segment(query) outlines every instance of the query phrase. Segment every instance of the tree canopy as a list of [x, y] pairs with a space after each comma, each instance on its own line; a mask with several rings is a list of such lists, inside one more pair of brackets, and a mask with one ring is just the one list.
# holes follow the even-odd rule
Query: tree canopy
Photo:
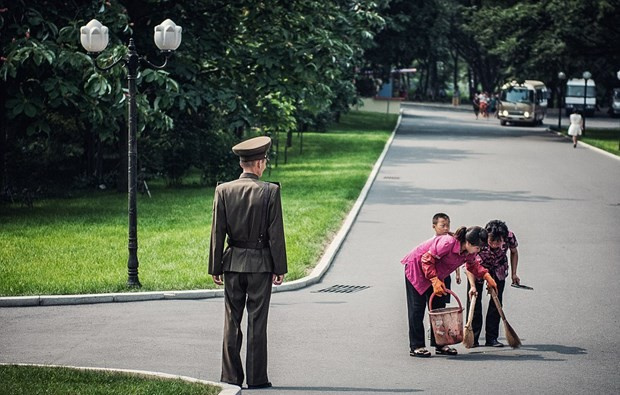
[[[82, 0], [0, 1], [0, 191], [3, 195], [24, 189], [61, 190], [77, 186], [100, 186], [126, 188], [127, 141], [126, 70], [119, 65], [104, 73], [94, 68], [94, 61], [106, 66], [126, 54], [129, 37], [134, 39], [139, 54], [158, 64], [163, 58], [153, 43], [153, 28], [168, 17], [183, 28], [183, 42], [163, 71], [142, 67], [138, 79], [139, 165], [141, 178], [163, 177], [169, 184], [179, 184], [191, 169], [197, 169], [207, 185], [229, 177], [237, 171], [229, 147], [241, 138], [253, 134], [281, 135], [325, 126], [358, 99], [354, 81], [370, 70], [384, 79], [395, 68], [417, 67], [420, 96], [435, 97], [440, 90], [465, 82], [473, 89], [493, 90], [507, 79], [539, 79], [554, 87], [560, 70], [572, 79], [588, 69], [603, 93], [618, 84], [616, 73], [620, 67], [619, 0], [373, 0]], [[94, 60], [79, 45], [79, 28], [95, 17], [110, 29], [110, 46]]]
[[139, 54], [154, 62], [161, 57], [153, 44], [153, 27], [168, 17], [184, 28], [182, 44], [165, 70], [151, 70], [143, 66], [138, 79], [139, 160], [142, 177], [164, 177], [171, 184], [178, 183], [191, 167], [201, 169], [204, 181], [212, 183], [236, 171], [229, 147], [244, 133], [280, 133], [297, 128], [297, 123], [312, 124], [326, 114], [346, 110], [354, 97], [353, 73], [366, 47], [383, 23], [374, 2], [363, 0], [316, 1], [312, 0], [280, 0], [244, 1], [216, 0], [48, 1], [30, 2], [19, 0], [0, 6], [2, 58], [0, 68], [2, 116], [0, 186], [14, 189], [79, 181], [85, 185], [115, 184], [114, 177], [123, 180], [126, 143], [125, 68], [116, 67], [105, 73], [96, 70], [90, 57], [79, 47], [79, 28], [94, 17], [110, 29], [110, 45], [96, 60], [104, 65], [125, 54], [128, 37], [133, 37]]
[[367, 58], [371, 67], [377, 70], [414, 66], [419, 68], [422, 80], [427, 76], [438, 72], [437, 65], [448, 65], [445, 75], [430, 79], [429, 91], [435, 91], [444, 85], [452, 87], [450, 79], [455, 54], [462, 60], [461, 79], [473, 81], [473, 88], [493, 91], [507, 79], [540, 79], [552, 86], [556, 84], [558, 72], [563, 71], [570, 78], [578, 78], [585, 70], [589, 70], [602, 88], [601, 95], [606, 95], [609, 88], [619, 85], [615, 75], [620, 67], [620, 24], [620, 0], [550, 0], [542, 2], [530, 0], [444, 0], [416, 1], [392, 0], [384, 14], [387, 27], [376, 36], [376, 48], [369, 52]]

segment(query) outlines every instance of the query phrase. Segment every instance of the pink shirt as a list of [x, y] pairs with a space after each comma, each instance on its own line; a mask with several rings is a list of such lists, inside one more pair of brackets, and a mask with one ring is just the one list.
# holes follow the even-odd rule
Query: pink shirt
[[460, 253], [460, 243], [457, 239], [450, 235], [445, 235], [432, 238], [424, 242], [408, 253], [400, 262], [405, 265], [405, 275], [421, 296], [432, 285], [429, 279], [433, 277], [432, 269], [429, 273], [428, 279], [422, 267], [422, 256], [428, 251], [435, 259], [435, 263], [434, 267], [437, 277], [442, 280], [464, 263], [468, 271], [478, 278], [482, 278], [487, 271], [480, 263], [480, 259], [476, 254]]

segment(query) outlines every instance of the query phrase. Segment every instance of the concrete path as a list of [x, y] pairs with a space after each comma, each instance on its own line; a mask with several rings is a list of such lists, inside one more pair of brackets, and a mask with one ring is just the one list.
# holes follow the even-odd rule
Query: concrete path
[[[480, 393], [590, 393], [619, 394], [618, 323], [620, 319], [617, 258], [620, 254], [620, 239], [617, 228], [620, 218], [620, 161], [582, 146], [574, 150], [569, 141], [540, 128], [502, 127], [493, 121], [475, 120], [470, 113], [415, 107], [405, 109], [405, 115], [378, 175], [359, 214], [323, 282], [301, 290], [273, 294], [270, 322], [270, 377], [275, 389], [243, 392], [266, 394], [365, 394], [431, 392]], [[0, 309], [0, 362], [22, 362], [136, 369], [169, 373], [217, 381], [220, 373], [223, 302], [221, 298], [202, 300], [176, 300], [86, 305], [9, 308]], [[506, 315], [525, 345], [520, 350], [480, 348], [467, 350], [458, 344], [459, 357], [434, 356], [428, 360], [409, 358], [403, 271], [399, 261], [412, 247], [432, 236], [431, 217], [438, 210], [450, 214], [454, 231], [459, 225], [482, 225], [494, 218], [504, 219], [519, 238], [520, 278], [535, 291], [505, 290]], [[320, 292], [336, 285], [350, 286], [351, 293]], [[466, 287], [462, 284], [453, 288], [463, 300]]]

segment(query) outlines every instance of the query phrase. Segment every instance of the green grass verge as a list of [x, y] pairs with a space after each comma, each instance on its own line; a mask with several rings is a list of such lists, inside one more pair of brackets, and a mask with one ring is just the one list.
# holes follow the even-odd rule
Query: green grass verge
[[16, 366], [18, 365], [0, 365], [0, 394], [27, 395], [47, 394], [52, 395], [78, 394], [83, 395], [124, 395], [129, 394], [138, 395], [142, 394], [175, 395], [179, 394], [196, 395], [216, 395], [221, 391], [221, 387], [198, 383], [187, 382], [179, 379], [173, 379], [151, 378], [118, 372], [92, 371], [60, 367]]
[[[619, 147], [620, 141], [620, 129], [601, 129], [587, 128], [585, 135], [580, 137], [580, 140], [595, 147], [599, 148], [615, 155], [620, 156], [620, 151]], [[563, 128], [562, 133], [563, 134], [570, 138], [567, 134], [567, 130]]]
[[586, 131], [586, 135], [582, 136], [581, 140], [591, 145], [604, 150], [613, 154], [620, 156], [620, 151], [619, 147], [620, 143], [620, 129], [589, 129], [589, 127]]
[[[16, 205], [0, 206], [0, 296], [52, 294], [79, 294], [127, 291], [127, 195], [108, 191], [93, 191], [68, 199], [36, 200], [32, 209]], [[300, 153], [300, 138], [296, 136], [285, 165], [282, 146], [278, 167], [262, 178], [281, 182], [289, 269], [287, 282], [303, 277], [314, 267], [324, 249], [340, 226], [361, 191], [395, 124], [397, 116], [375, 113], [353, 112], [346, 115], [326, 133], [303, 133], [303, 153]], [[141, 291], [202, 289], [215, 287], [207, 271], [208, 242], [210, 230], [213, 189], [194, 185], [173, 189], [154, 182], [150, 187], [152, 197], [138, 195], [138, 241], [139, 275], [142, 286]]]

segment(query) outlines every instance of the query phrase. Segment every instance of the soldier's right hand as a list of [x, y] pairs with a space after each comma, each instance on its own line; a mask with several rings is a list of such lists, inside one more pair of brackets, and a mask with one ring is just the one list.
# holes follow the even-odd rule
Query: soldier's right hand
[[219, 285], [223, 285], [223, 280], [222, 275], [212, 275], [212, 278], [215, 284]]
[[284, 279], [284, 275], [279, 275], [273, 274], [272, 277], [272, 283], [275, 285], [281, 285]]

